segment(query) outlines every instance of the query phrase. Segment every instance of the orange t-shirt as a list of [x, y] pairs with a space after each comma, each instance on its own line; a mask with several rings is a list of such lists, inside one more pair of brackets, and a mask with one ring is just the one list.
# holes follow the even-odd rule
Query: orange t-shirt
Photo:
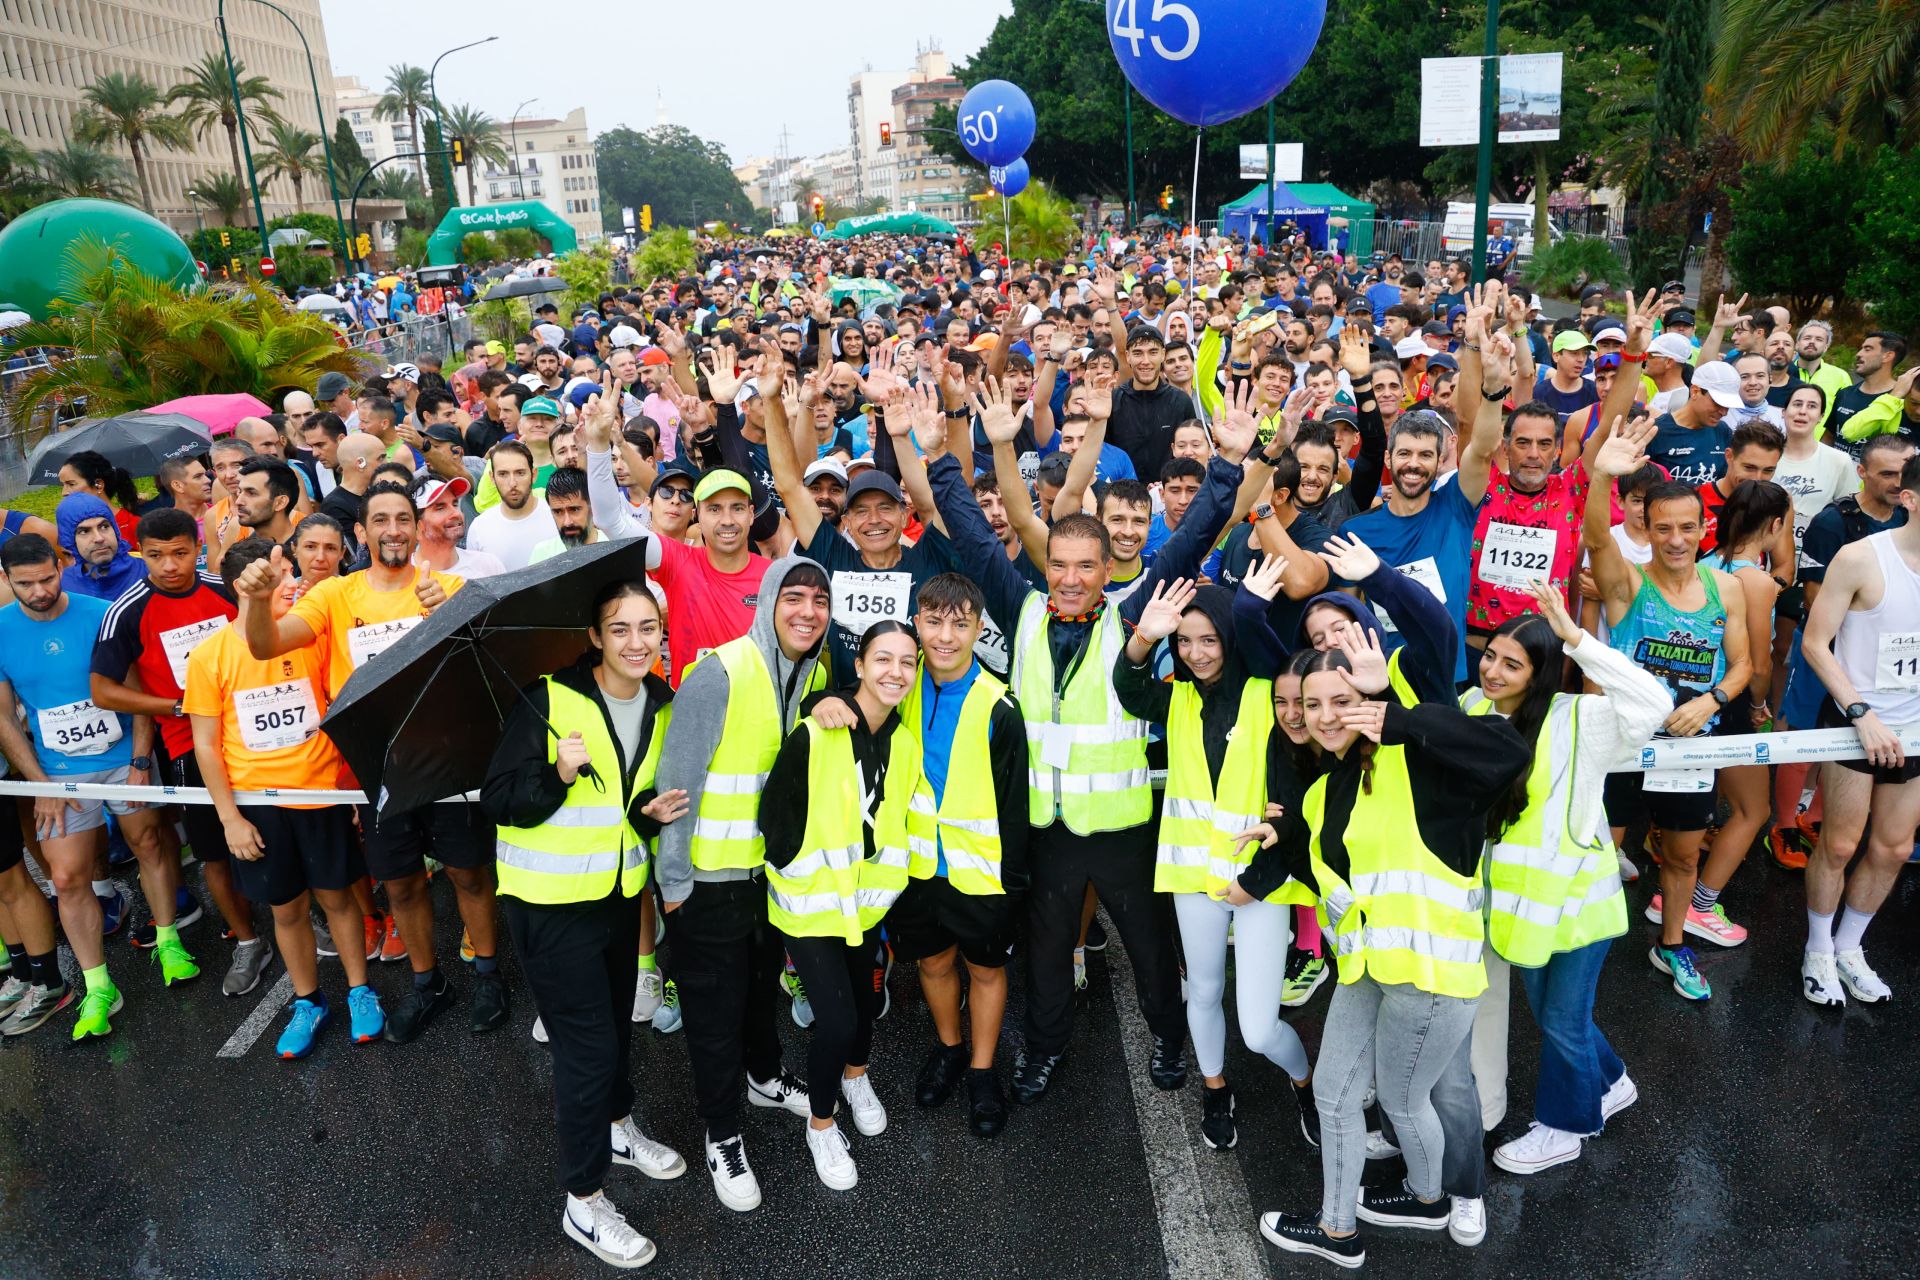
[[375, 591], [363, 571], [319, 582], [295, 603], [289, 615], [306, 623], [314, 631], [317, 646], [331, 654], [327, 669], [328, 698], [336, 697], [354, 671], [402, 637], [426, 616], [414, 588], [420, 573], [429, 572], [449, 599], [464, 586], [464, 578], [416, 568], [408, 586], [396, 591]]
[[[317, 646], [307, 646], [267, 660], [254, 659], [242, 635], [231, 622], [197, 646], [189, 656], [183, 703], [187, 715], [220, 719], [222, 756], [230, 785], [237, 790], [330, 790], [338, 788], [346, 771], [343, 758], [318, 725], [329, 703], [326, 687], [326, 654]], [[322, 807], [288, 804], [292, 808]]]

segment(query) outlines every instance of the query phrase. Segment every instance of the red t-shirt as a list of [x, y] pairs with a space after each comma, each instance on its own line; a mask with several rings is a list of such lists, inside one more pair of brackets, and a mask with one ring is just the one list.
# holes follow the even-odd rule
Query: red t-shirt
[[669, 683], [677, 688], [687, 667], [701, 655], [748, 632], [755, 617], [760, 584], [771, 562], [758, 554], [751, 554], [743, 570], [729, 575], [715, 571], [705, 550], [671, 540], [655, 538], [663, 559], [652, 575], [666, 593], [671, 665]]
[[1721, 493], [1717, 482], [1708, 482], [1699, 486], [1697, 490], [1703, 506], [1702, 536], [1698, 553], [1699, 557], [1704, 558], [1717, 549], [1717, 521], [1728, 498]]
[[[150, 579], [141, 579], [113, 603], [104, 618], [92, 657], [91, 672], [125, 684], [130, 670], [137, 671], [141, 688], [150, 695], [176, 700], [183, 698], [188, 656], [195, 647], [238, 615], [222, 578], [202, 571], [193, 587], [183, 595], [172, 595], [157, 588]], [[187, 717], [156, 716], [167, 753], [177, 760], [193, 750], [191, 725]]]
[[1584, 462], [1577, 461], [1573, 467], [1553, 474], [1539, 494], [1516, 492], [1507, 473], [1497, 467], [1492, 470], [1487, 495], [1476, 517], [1467, 619], [1469, 629], [1488, 633], [1512, 617], [1535, 610], [1535, 602], [1523, 585], [1536, 578], [1546, 578], [1565, 595], [1579, 566], [1580, 534], [1589, 482]]

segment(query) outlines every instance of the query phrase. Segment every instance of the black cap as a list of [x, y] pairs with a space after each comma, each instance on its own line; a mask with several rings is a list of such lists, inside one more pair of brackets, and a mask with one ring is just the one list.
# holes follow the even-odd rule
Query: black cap
[[1669, 312], [1665, 318], [1664, 325], [1669, 328], [1677, 326], [1694, 326], [1697, 322], [1693, 311], [1683, 307], [1678, 307]]
[[664, 485], [675, 480], [684, 481], [690, 488], [697, 483], [698, 477], [696, 473], [682, 465], [676, 460], [659, 468], [649, 492], [656, 493]]
[[1670, 280], [1662, 285], [1661, 294], [1674, 293], [1684, 295], [1686, 290], [1684, 282], [1679, 280]]
[[459, 428], [450, 423], [437, 423], [427, 428], [422, 434], [426, 439], [446, 443], [464, 445], [464, 438]]
[[1152, 345], [1165, 347], [1165, 337], [1156, 329], [1150, 325], [1140, 324], [1129, 331], [1127, 337], [1127, 346], [1131, 347], [1137, 343], [1145, 342]]
[[1608, 291], [1605, 285], [1591, 284], [1582, 289], [1580, 296], [1582, 303], [1593, 297], [1604, 296]]
[[847, 505], [851, 507], [853, 501], [864, 493], [878, 491], [901, 505], [906, 505], [906, 500], [900, 486], [888, 475], [876, 469], [862, 469], [860, 474], [852, 479], [846, 494]]
[[1323, 412], [1319, 420], [1323, 423], [1331, 425], [1340, 421], [1357, 428], [1358, 423], [1356, 411], [1350, 407], [1342, 405], [1333, 405]]
[[1450, 336], [1452, 332], [1451, 328], [1445, 321], [1433, 320], [1425, 323], [1421, 330], [1422, 335], [1443, 336]]

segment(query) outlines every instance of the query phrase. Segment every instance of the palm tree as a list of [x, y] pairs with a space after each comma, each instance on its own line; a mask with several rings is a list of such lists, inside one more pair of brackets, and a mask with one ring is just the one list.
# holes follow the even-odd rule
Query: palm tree
[[1920, 0], [1727, 0], [1714, 58], [1713, 80], [1725, 101], [1731, 130], [1758, 160], [1790, 163], [1815, 124], [1831, 121], [1836, 152], [1872, 149], [1885, 142], [1910, 150], [1920, 138]]
[[[239, 142], [239, 124], [227, 64], [220, 55], [210, 53], [187, 69], [185, 78], [168, 89], [167, 103], [186, 105], [180, 116], [200, 139], [217, 123], [224, 129], [229, 139], [233, 178], [238, 182], [245, 182]], [[239, 84], [239, 100], [246, 110], [248, 122], [257, 132], [262, 130], [277, 116], [268, 99], [282, 97], [265, 76], [246, 75], [244, 65], [236, 59], [233, 70]]]
[[35, 163], [49, 195], [60, 197], [87, 197], [126, 201], [131, 194], [132, 187], [126, 163], [97, 146], [71, 141], [65, 148], [36, 152]]
[[1004, 216], [1000, 202], [985, 202], [981, 221], [973, 237], [976, 243], [1000, 243], [1006, 246], [1008, 257], [1056, 257], [1070, 252], [1079, 239], [1080, 229], [1074, 219], [1075, 207], [1072, 202], [1055, 194], [1040, 180], [1034, 178], [1026, 189], [1005, 203], [1011, 218]]
[[[429, 74], [420, 67], [402, 64], [390, 67], [385, 94], [376, 105], [374, 114], [383, 119], [407, 118], [413, 142], [412, 150], [423, 151], [419, 119], [421, 111], [431, 104]], [[423, 191], [428, 188], [423, 154], [415, 157], [416, 173]]]
[[0, 131], [0, 214], [10, 217], [16, 216], [45, 198], [46, 185], [36, 167], [34, 155], [21, 140], [9, 132]]
[[146, 146], [150, 141], [171, 150], [191, 147], [194, 133], [184, 119], [164, 112], [165, 98], [157, 87], [136, 73], [109, 72], [83, 89], [84, 106], [73, 118], [74, 132], [81, 142], [104, 143], [115, 139], [125, 144], [131, 153], [143, 207], [150, 215], [154, 211], [151, 187], [146, 165]]
[[277, 118], [272, 123], [258, 156], [260, 168], [270, 176], [286, 176], [292, 180], [297, 210], [304, 212], [303, 183], [308, 176], [325, 176], [325, 162], [320, 153], [321, 140], [318, 135]]
[[237, 226], [250, 204], [250, 191], [243, 181], [229, 173], [213, 172], [195, 182], [193, 191], [199, 200], [221, 216], [222, 222], [229, 226]]
[[460, 137], [464, 142], [466, 179], [469, 206], [477, 205], [476, 172], [482, 162], [504, 167], [509, 161], [509, 150], [499, 122], [485, 112], [466, 104], [454, 104], [447, 108], [447, 117], [442, 130], [443, 138]]

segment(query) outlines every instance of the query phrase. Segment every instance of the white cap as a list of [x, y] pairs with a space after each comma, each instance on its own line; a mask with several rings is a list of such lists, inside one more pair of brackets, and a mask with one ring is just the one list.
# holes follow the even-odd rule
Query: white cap
[[1684, 363], [1691, 361], [1695, 350], [1691, 341], [1683, 335], [1671, 333], [1664, 333], [1653, 340], [1649, 348], [1649, 354], [1658, 355]]
[[847, 468], [837, 458], [818, 459], [807, 467], [803, 476], [803, 484], [810, 485], [815, 480], [823, 476], [830, 476], [837, 479], [844, 488], [848, 482]]
[[1743, 401], [1739, 393], [1739, 377], [1731, 365], [1722, 360], [1714, 360], [1695, 370], [1691, 384], [1694, 389], [1707, 392], [1715, 403], [1724, 409], [1730, 410], [1743, 406]]
[[1624, 329], [1617, 325], [1606, 325], [1594, 333], [1592, 340], [1595, 345], [1603, 341], [1615, 341], [1625, 343], [1627, 336]]
[[1433, 354], [1421, 335], [1410, 335], [1401, 339], [1394, 347], [1396, 357], [1402, 361]]
[[616, 350], [642, 346], [644, 341], [636, 328], [626, 324], [618, 324], [613, 327], [608, 336], [610, 344]]

